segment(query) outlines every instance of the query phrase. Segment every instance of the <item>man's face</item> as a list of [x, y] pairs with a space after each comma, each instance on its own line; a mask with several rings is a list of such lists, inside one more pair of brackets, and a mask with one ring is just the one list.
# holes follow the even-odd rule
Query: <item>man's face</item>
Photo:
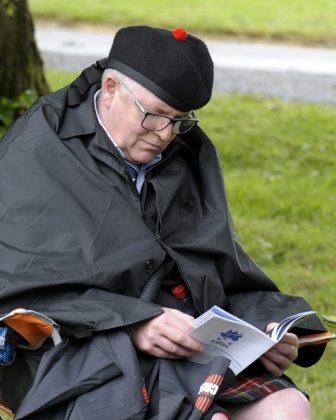
[[[150, 161], [157, 155], [164, 151], [173, 140], [176, 135], [172, 133], [172, 124], [159, 131], [151, 131], [144, 129], [141, 125], [144, 115], [136, 105], [131, 96], [125, 92], [122, 85], [112, 78], [108, 77], [102, 87], [101, 97], [99, 101], [99, 110], [100, 116], [104, 125], [113, 139], [123, 151], [128, 161], [141, 165]], [[163, 114], [171, 118], [183, 118], [185, 114], [174, 109], [162, 101], [149, 91], [141, 86], [137, 86], [132, 89], [132, 95], [145, 107], [147, 111]]]

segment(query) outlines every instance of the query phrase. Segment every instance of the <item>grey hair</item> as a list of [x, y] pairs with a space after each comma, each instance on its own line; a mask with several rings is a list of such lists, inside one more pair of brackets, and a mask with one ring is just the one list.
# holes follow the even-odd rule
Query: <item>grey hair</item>
[[[115, 69], [109, 68], [108, 68], [104, 70], [102, 77], [102, 84], [109, 75], [113, 76], [117, 79], [121, 81], [126, 85], [129, 90], [133, 90], [135, 88], [142, 85], [139, 84], [139, 83]], [[126, 90], [122, 90], [120, 95], [126, 94]]]

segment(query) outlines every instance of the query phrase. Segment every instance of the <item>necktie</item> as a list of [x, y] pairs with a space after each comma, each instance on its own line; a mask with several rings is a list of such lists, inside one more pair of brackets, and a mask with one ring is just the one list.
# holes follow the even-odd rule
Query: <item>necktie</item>
[[130, 174], [133, 181], [134, 182], [136, 182], [138, 175], [138, 170], [131, 165], [129, 164], [127, 164], [127, 168], [128, 168]]

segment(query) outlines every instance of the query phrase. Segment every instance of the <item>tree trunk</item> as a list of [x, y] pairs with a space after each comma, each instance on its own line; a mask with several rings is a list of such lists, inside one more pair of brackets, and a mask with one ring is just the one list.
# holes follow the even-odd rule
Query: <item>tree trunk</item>
[[48, 86], [44, 74], [43, 67], [43, 63], [35, 42], [33, 21], [28, 8], [27, 0], [0, 0], [0, 97], [16, 98], [23, 92], [28, 89], [34, 90], [39, 96], [48, 92]]

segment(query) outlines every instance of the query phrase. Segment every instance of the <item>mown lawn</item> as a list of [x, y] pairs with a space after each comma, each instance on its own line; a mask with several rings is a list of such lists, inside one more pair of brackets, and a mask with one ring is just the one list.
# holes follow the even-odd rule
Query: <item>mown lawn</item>
[[336, 0], [289, 0], [285, 1], [275, 0], [212, 0], [207, 2], [203, 0], [156, 0], [126, 0], [122, 1], [110, 0], [55, 0], [29, 0], [30, 8], [36, 18], [52, 19], [67, 23], [79, 22], [117, 26], [132, 24], [146, 24], [171, 28], [183, 26], [189, 30], [213, 34], [243, 36], [303, 43], [320, 43], [336, 47]]
[[[221, 158], [232, 215], [241, 243], [284, 292], [304, 296], [321, 315], [326, 314], [336, 315], [336, 272], [335, 267], [336, 245], [335, 237], [336, 203], [336, 175], [335, 166], [336, 144], [336, 106], [289, 103], [275, 99], [260, 99], [235, 96], [216, 96], [207, 107], [199, 112], [200, 123], [217, 145]], [[334, 420], [336, 409], [334, 394], [336, 387], [335, 371], [336, 343], [331, 341], [320, 363], [308, 369], [293, 367], [289, 374], [310, 394], [315, 420]], [[72, 80], [77, 74], [63, 74], [48, 71], [48, 79], [53, 90]]]
[[[214, 98], [209, 106], [200, 112], [201, 123], [219, 149], [223, 167], [231, 210], [240, 241], [253, 257], [276, 282], [284, 292], [304, 296], [320, 314], [336, 314], [336, 280], [335, 259], [336, 251], [335, 230], [336, 210], [336, 175], [335, 166], [336, 144], [336, 107], [285, 102], [272, 99], [257, 99], [250, 97], [227, 96]], [[336, 402], [334, 396], [336, 385], [334, 368], [336, 356], [336, 342], [331, 342], [322, 360], [309, 370], [295, 367], [290, 371], [293, 378], [310, 393], [315, 420], [331, 420], [335, 418]]]

